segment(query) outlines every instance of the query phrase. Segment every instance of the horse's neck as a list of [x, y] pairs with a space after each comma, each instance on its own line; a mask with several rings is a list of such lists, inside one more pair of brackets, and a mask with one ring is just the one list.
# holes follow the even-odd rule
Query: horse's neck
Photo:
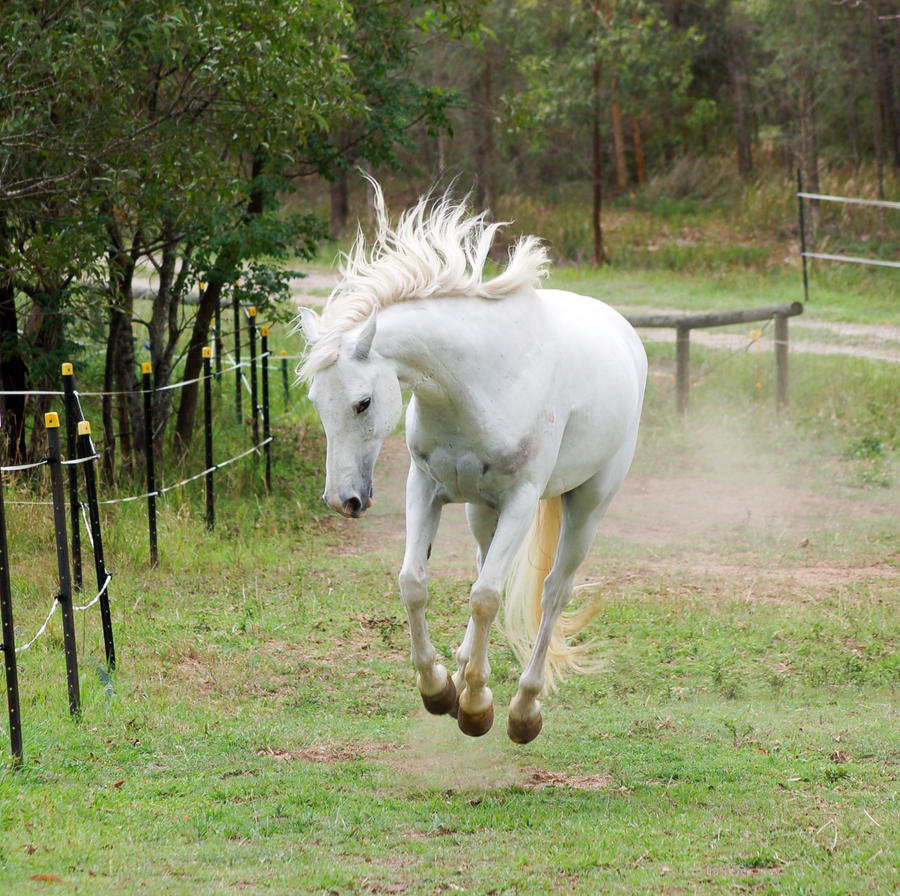
[[428, 300], [394, 306], [379, 314], [375, 349], [394, 364], [402, 386], [424, 397], [429, 393], [450, 395], [468, 392], [473, 381], [484, 380], [486, 371], [492, 377], [503, 376], [507, 367], [512, 374], [521, 363], [522, 353], [533, 349], [534, 332], [527, 323], [528, 315], [522, 313], [522, 299], [487, 300], [474, 298]]

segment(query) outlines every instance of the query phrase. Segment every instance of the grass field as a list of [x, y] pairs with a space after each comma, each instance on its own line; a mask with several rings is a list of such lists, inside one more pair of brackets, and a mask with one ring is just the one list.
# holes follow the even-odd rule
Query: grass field
[[[499, 633], [491, 646], [497, 725], [483, 740], [466, 739], [450, 719], [429, 717], [420, 706], [409, 661], [405, 620], [396, 585], [402, 541], [402, 445], [392, 440], [379, 466], [374, 513], [357, 524], [321, 515], [323, 444], [308, 407], [298, 399], [275, 423], [273, 495], [265, 497], [259, 469], [243, 464], [218, 474], [217, 529], [205, 532], [200, 484], [173, 492], [160, 507], [160, 568], [148, 570], [144, 512], [138, 503], [112, 507], [103, 514], [119, 670], [106, 674], [97, 609], [77, 618], [83, 711], [79, 722], [68, 718], [59, 619], [19, 661], [26, 760], [16, 769], [0, 737], [0, 893], [542, 894], [653, 893], [855, 894], [897, 892], [900, 835], [898, 713], [900, 594], [900, 366], [843, 357], [792, 356], [792, 403], [779, 418], [755, 354], [696, 347], [690, 414], [684, 422], [673, 414], [670, 346], [651, 347], [651, 379], [636, 464], [583, 571], [602, 605], [590, 633], [604, 662], [600, 673], [566, 682], [544, 701], [544, 733], [526, 748], [507, 741], [504, 722], [519, 670]], [[7, 507], [18, 640], [23, 641], [40, 626], [55, 592], [52, 531], [47, 507]], [[790, 274], [710, 277], [646, 272], [638, 276], [609, 273], [611, 289], [654, 296], [660, 307], [709, 307], [734, 289], [735, 304], [792, 300]], [[473, 558], [459, 516], [449, 515], [435, 548], [429, 617], [435, 643], [449, 660], [464, 628]], [[852, 319], [863, 300], [835, 289], [834, 319]], [[557, 273], [556, 285], [598, 284], [597, 273], [573, 268]], [[885, 302], [877, 320], [897, 324], [899, 313]], [[6, 490], [7, 503], [33, 494], [17, 485]]]

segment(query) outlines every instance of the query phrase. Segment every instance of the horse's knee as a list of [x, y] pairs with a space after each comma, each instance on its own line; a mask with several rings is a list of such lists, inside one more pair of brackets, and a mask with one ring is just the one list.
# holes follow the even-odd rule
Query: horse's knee
[[408, 611], [417, 611], [423, 609], [427, 601], [427, 581], [425, 575], [411, 569], [405, 569], [400, 572], [398, 582], [402, 599]]
[[477, 586], [472, 589], [470, 597], [470, 611], [473, 618], [477, 620], [490, 623], [496, 615], [500, 604], [501, 595], [498, 589]]

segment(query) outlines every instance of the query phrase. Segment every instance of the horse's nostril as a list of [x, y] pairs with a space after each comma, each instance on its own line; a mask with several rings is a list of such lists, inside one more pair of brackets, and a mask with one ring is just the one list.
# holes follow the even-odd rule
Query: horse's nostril
[[355, 517], [360, 515], [362, 508], [362, 504], [359, 498], [353, 497], [346, 500], [344, 504], [344, 511], [346, 515]]

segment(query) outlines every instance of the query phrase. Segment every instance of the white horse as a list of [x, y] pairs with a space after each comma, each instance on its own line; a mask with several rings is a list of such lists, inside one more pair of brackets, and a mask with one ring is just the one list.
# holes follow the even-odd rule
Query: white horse
[[[358, 517], [373, 503], [372, 471], [381, 446], [401, 418], [403, 390], [411, 392], [404, 429], [411, 458], [406, 497], [406, 550], [398, 582], [408, 615], [417, 685], [429, 712], [454, 714], [462, 731], [474, 737], [488, 732], [494, 718], [487, 652], [489, 632], [505, 591], [505, 627], [521, 660], [534, 645], [508, 712], [508, 734], [515, 742], [526, 743], [537, 737], [543, 723], [538, 698], [556, 670], [583, 665], [584, 646], [566, 643], [593, 615], [563, 616], [577, 570], [585, 558], [608, 505], [623, 482], [634, 455], [648, 364], [641, 342], [624, 318], [600, 301], [566, 292], [538, 288], [547, 259], [542, 245], [531, 236], [517, 242], [504, 272], [485, 282], [482, 270], [497, 228], [445, 198], [434, 202], [427, 196], [391, 226], [379, 186], [372, 181], [379, 230], [370, 250], [360, 233], [321, 316], [302, 308], [298, 320], [308, 345], [299, 373], [324, 424], [327, 441], [325, 502], [343, 516]], [[470, 594], [470, 617], [452, 678], [439, 661], [426, 627], [426, 565], [444, 504], [464, 501], [469, 525], [477, 543], [477, 577]]]

